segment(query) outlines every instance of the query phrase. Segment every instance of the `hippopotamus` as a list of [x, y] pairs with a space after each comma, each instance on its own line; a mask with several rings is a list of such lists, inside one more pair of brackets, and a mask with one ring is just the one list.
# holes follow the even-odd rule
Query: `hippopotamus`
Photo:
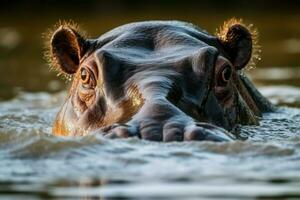
[[259, 125], [259, 120], [263, 112], [268, 112], [274, 109], [267, 99], [262, 96], [243, 72], [245, 68], [257, 58], [256, 32], [240, 20], [232, 19], [224, 23], [215, 36], [192, 24], [179, 21], [149, 21], [130, 23], [116, 28], [95, 39], [88, 39], [74, 24], [62, 23], [50, 34], [49, 43], [47, 54], [52, 67], [72, 80], [65, 102], [56, 117], [53, 127], [53, 134], [60, 136], [82, 136], [90, 133], [103, 135], [108, 138], [121, 138], [136, 137], [147, 140], [168, 142], [197, 140], [202, 141], [229, 141], [236, 138], [236, 129], [242, 125]]

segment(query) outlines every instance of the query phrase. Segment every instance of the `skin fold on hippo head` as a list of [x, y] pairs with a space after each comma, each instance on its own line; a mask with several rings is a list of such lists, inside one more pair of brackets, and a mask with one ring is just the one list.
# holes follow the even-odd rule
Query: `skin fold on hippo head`
[[67, 23], [61, 23], [53, 32], [49, 41], [48, 58], [54, 69], [73, 79], [64, 104], [56, 117], [53, 127], [54, 135], [71, 136], [80, 136], [95, 132], [110, 138], [123, 138], [135, 136], [145, 139], [159, 141], [173, 141], [196, 140], [226, 141], [232, 139], [228, 131], [233, 131], [238, 124], [247, 124], [258, 125], [258, 118], [262, 112], [270, 110], [269, 104], [260, 94], [241, 71], [256, 58], [256, 33], [243, 24], [241, 20], [232, 19], [225, 23], [216, 36], [211, 35], [189, 23], [174, 21], [152, 21], [132, 23], [114, 29], [95, 39], [86, 39], [75, 26]]

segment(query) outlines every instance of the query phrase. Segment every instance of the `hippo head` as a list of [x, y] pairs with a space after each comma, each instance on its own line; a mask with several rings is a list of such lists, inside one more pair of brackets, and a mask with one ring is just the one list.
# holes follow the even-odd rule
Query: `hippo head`
[[231, 20], [224, 25], [215, 37], [189, 23], [174, 21], [152, 21], [133, 23], [116, 28], [96, 39], [86, 39], [72, 25], [62, 24], [53, 32], [50, 41], [49, 55], [52, 64], [59, 72], [72, 77], [72, 82], [66, 99], [54, 122], [53, 131], [54, 135], [84, 135], [91, 132], [98, 132], [108, 137], [124, 137], [135, 136], [145, 139], [161, 141], [204, 140], [222, 141], [231, 139], [227, 136], [227, 131], [232, 131], [237, 124], [257, 124], [257, 118], [263, 110], [261, 96], [241, 71], [255, 56], [253, 33], [238, 20]]

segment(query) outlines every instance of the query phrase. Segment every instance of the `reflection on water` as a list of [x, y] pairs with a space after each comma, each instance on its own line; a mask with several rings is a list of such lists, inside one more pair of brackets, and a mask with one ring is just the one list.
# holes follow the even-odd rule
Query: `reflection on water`
[[[160, 143], [145, 141], [134, 138], [122, 140], [108, 140], [99, 135], [90, 135], [79, 138], [59, 138], [51, 135], [51, 125], [55, 115], [65, 96], [64, 92], [54, 94], [44, 93], [22, 93], [14, 99], [0, 103], [0, 198], [15, 199], [26, 197], [28, 199], [111, 199], [119, 198], [138, 199], [162, 198], [167, 199], [197, 199], [201, 197], [205, 199], [254, 199], [258, 198], [271, 199], [300, 198], [300, 110], [296, 108], [280, 107], [276, 112], [264, 114], [260, 126], [246, 126], [241, 128], [241, 134], [249, 140], [226, 143], [198, 142], [168, 143]], [[260, 90], [276, 104], [300, 106], [300, 88], [287, 86], [264, 86]]]
[[263, 85], [265, 86], [259, 89], [269, 98], [272, 103], [294, 107], [300, 107], [300, 77], [300, 67], [275, 67], [273, 68], [260, 68], [250, 71], [251, 78], [259, 85]]

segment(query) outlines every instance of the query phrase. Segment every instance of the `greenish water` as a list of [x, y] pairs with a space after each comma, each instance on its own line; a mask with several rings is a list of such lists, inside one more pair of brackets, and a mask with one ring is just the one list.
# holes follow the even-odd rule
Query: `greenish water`
[[146, 10], [132, 12], [126, 11], [118, 13], [58, 13], [50, 15], [41, 13], [38, 17], [33, 13], [21, 14], [14, 16], [1, 14], [0, 35], [0, 183], [0, 199], [150, 199], [154, 198], [177, 199], [300, 199], [300, 67], [300, 28], [299, 23], [300, 15], [279, 15], [270, 13], [263, 15], [236, 12], [236, 15], [242, 17], [255, 24], [261, 32], [260, 40], [263, 47], [262, 59], [257, 68], [248, 72], [259, 88], [279, 108], [277, 112], [264, 114], [260, 126], [244, 126], [241, 134], [249, 140], [218, 144], [207, 142], [159, 143], [135, 139], [121, 140], [108, 140], [98, 135], [90, 135], [79, 138], [59, 138], [51, 135], [51, 127], [54, 117], [63, 101], [67, 85], [49, 70], [42, 58], [42, 33], [59, 19], [74, 19], [83, 25], [93, 38], [118, 25], [129, 22], [151, 19], [177, 19], [195, 23], [213, 33], [223, 20], [232, 17], [232, 12], [217, 14], [208, 12], [199, 14], [198, 10], [184, 11]]

